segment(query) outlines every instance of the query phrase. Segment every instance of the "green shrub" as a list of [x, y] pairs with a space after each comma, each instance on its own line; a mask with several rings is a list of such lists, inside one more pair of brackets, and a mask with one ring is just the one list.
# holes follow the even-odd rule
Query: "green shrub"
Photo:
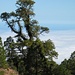
[[0, 36], [0, 68], [6, 68], [7, 66], [6, 57], [6, 53], [2, 44], [2, 40]]

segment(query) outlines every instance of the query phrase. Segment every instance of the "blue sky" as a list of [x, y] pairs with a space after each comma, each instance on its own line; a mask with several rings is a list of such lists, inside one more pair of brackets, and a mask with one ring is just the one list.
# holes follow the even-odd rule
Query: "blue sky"
[[36, 4], [35, 8], [38, 8], [34, 10], [36, 11], [36, 16], [39, 22], [43, 25], [47, 25], [53, 29], [58, 29], [56, 30], [61, 29], [75, 29], [75, 0], [50, 0], [44, 1], [42, 0], [38, 1], [36, 0]]
[[[68, 29], [66, 30], [71, 29], [72, 30], [73, 29], [74, 31], [75, 27], [75, 0], [46, 0], [48, 1], [44, 0], [45, 1], [41, 0], [37, 1], [39, 0], [35, 0], [36, 4], [35, 2], [34, 8], [34, 12], [36, 13], [35, 17], [38, 21], [40, 25], [47, 26], [51, 29], [54, 30], [52, 29], [57, 30], [59, 30], [64, 29], [62, 30], [66, 29], [64, 30]], [[5, 12], [5, 11], [10, 12], [16, 9], [15, 4], [16, 1], [14, 0], [10, 0], [4, 1], [6, 0], [1, 0], [0, 3], [0, 8], [1, 6], [0, 13]]]
[[[75, 49], [74, 44], [75, 46], [74, 40], [75, 42], [75, 0], [35, 0], [34, 11], [36, 15], [35, 14], [35, 18], [39, 23], [39, 25], [46, 26], [50, 28], [50, 33], [45, 36], [46, 37], [44, 38], [43, 36], [41, 37], [45, 40], [50, 39], [52, 39], [52, 40], [54, 43], [56, 47], [56, 50], [59, 54], [58, 60], [56, 60], [58, 64], [59, 63], [66, 58], [68, 59], [70, 55]], [[15, 5], [15, 1], [17, 0], [0, 0], [0, 15], [3, 12], [10, 12], [16, 9]], [[8, 31], [10, 30], [6, 25], [6, 23], [5, 23], [0, 20], [0, 33], [3, 39], [3, 40], [10, 35], [14, 36], [13, 35], [15, 34], [10, 31], [10, 32]], [[46, 39], [45, 38], [48, 38]]]

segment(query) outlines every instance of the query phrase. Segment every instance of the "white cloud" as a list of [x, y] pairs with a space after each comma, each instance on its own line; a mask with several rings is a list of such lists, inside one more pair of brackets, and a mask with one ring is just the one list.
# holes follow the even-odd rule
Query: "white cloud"
[[42, 36], [42, 40], [44, 40], [51, 39], [54, 43], [56, 47], [56, 49], [55, 49], [58, 53], [59, 54], [58, 59], [55, 59], [55, 60], [59, 65], [61, 62], [62, 61], [66, 58], [67, 59], [68, 59], [73, 51], [75, 51], [75, 31], [66, 30], [64, 31], [52, 31], [48, 34], [46, 36]]
[[2, 34], [2, 31], [0, 36], [2, 39], [2, 41], [5, 41], [7, 37], [12, 36], [13, 38], [14, 34], [14, 33], [10, 31], [8, 32], [3, 32]]
[[[55, 50], [58, 52], [59, 55], [57, 60], [56, 58], [55, 60], [59, 65], [61, 62], [62, 61], [66, 58], [67, 59], [68, 59], [73, 51], [75, 50], [75, 31], [70, 31], [67, 30], [63, 31], [52, 31], [48, 34], [45, 34], [39, 37], [43, 40], [51, 39], [54, 43], [56, 48]], [[14, 33], [10, 31], [11, 32], [5, 32], [1, 34], [2, 39], [3, 41], [6, 40], [7, 37], [10, 36], [14, 36]]]

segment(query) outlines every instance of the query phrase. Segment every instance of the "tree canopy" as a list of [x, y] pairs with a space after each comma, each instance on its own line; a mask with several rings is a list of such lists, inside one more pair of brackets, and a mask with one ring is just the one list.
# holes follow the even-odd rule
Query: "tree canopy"
[[[16, 1], [16, 5], [17, 9], [14, 11], [7, 13], [9, 12], [3, 12], [0, 17], [2, 20], [6, 22], [8, 27], [15, 33], [17, 34], [14, 36], [16, 39], [15, 43], [12, 37], [8, 37], [4, 43], [5, 48], [7, 52], [8, 61], [7, 59], [8, 63], [9, 61], [10, 66], [15, 66], [21, 75], [44, 75], [49, 74], [47, 75], [52, 75], [52, 70], [53, 64], [50, 62], [54, 62], [53, 59], [53, 58], [58, 56], [58, 54], [55, 50], [55, 47], [52, 41], [49, 39], [45, 41], [41, 41], [39, 37], [42, 33], [47, 33], [49, 32], [49, 28], [47, 27], [45, 27], [38, 25], [38, 21], [34, 19], [33, 18], [35, 14], [33, 11], [33, 6], [35, 2], [32, 0], [18, 0]], [[10, 63], [11, 61], [12, 63], [12, 64]], [[22, 67], [23, 69], [20, 68]]]

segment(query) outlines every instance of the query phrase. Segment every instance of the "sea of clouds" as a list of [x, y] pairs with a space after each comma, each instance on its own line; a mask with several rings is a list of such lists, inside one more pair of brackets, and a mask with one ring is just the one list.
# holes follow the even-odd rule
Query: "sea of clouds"
[[[68, 59], [73, 51], [75, 51], [75, 31], [73, 30], [56, 30], [54, 31], [49, 32], [51, 33], [46, 34], [42, 34], [42, 36], [40, 36], [41, 40], [46, 40], [51, 39], [55, 45], [56, 48], [54, 49], [58, 52], [59, 56], [58, 54], [58, 59], [54, 59], [59, 65], [64, 59]], [[2, 37], [2, 41], [5, 41], [7, 37], [12, 36], [13, 38], [15, 34], [11, 31], [4, 31], [3, 34], [1, 30], [0, 33], [0, 37]]]
[[[58, 59], [53, 59], [59, 64], [65, 59], [69, 59], [70, 56], [73, 51], [75, 51], [75, 31], [73, 30], [55, 30], [57, 31], [52, 31], [48, 34], [45, 35], [47, 36], [43, 35], [42, 38], [44, 40], [51, 39], [55, 45], [56, 49], [54, 49], [58, 52], [59, 56], [58, 54]], [[40, 38], [41, 38], [41, 37], [40, 36]]]

